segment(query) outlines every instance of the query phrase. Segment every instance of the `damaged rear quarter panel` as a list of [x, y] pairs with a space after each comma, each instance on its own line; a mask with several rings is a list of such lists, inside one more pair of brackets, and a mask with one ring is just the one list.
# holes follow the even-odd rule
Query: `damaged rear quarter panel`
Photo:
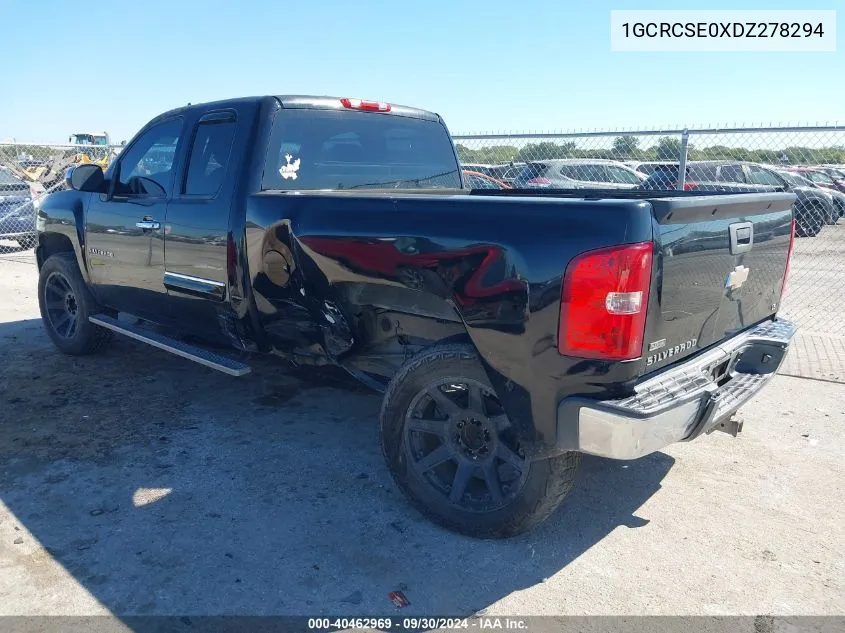
[[261, 193], [249, 198], [245, 236], [251, 279], [263, 327], [277, 352], [316, 363], [338, 361], [390, 376], [402, 361], [429, 343], [462, 335], [473, 342], [509, 415], [526, 442], [540, 446], [554, 435], [555, 406], [561, 394], [600, 392], [608, 382], [619, 382], [628, 370], [605, 362], [563, 358], [556, 350], [561, 278], [569, 260], [580, 252], [613, 244], [652, 239], [650, 206], [638, 201], [595, 201], [525, 198], [488, 198], [452, 192], [437, 194], [379, 193]]

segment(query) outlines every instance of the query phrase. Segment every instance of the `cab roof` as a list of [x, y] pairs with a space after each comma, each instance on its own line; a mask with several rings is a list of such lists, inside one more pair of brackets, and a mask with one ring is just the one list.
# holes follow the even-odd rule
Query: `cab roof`
[[[344, 105], [343, 101], [361, 101], [356, 99], [326, 96], [296, 95], [264, 95], [229, 99], [195, 104], [191, 104], [170, 110], [159, 115], [154, 120], [195, 110], [204, 111], [212, 109], [224, 108], [246, 103], [259, 104], [274, 100], [286, 109], [311, 109], [334, 110], [357, 109], [363, 110], [366, 108], [357, 108]], [[424, 110], [396, 104], [383, 102], [379, 104], [388, 106], [387, 110], [378, 111], [374, 113], [403, 116], [433, 121], [441, 121], [438, 114]], [[380, 102], [365, 102], [376, 104]]]

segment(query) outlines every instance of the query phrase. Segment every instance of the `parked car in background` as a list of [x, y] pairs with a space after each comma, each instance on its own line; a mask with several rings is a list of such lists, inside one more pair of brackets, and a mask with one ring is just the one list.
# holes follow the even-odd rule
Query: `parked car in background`
[[794, 167], [789, 170], [802, 176], [813, 182], [823, 188], [836, 190], [845, 193], [845, 180], [836, 180], [826, 173], [822, 168], [814, 167]]
[[839, 215], [838, 207], [834, 204], [833, 197], [829, 192], [820, 188], [808, 187], [801, 184], [792, 184], [780, 176], [774, 168], [752, 162], [738, 162], [742, 169], [742, 176], [746, 182], [759, 185], [776, 186], [783, 190], [795, 193], [797, 198], [794, 208], [798, 234], [804, 236], [816, 236], [824, 224], [835, 224]]
[[818, 167], [821, 169], [833, 179], [836, 180], [841, 180], [845, 181], [845, 165], [822, 165]]
[[[693, 162], [687, 163], [684, 182], [684, 190], [700, 190], [727, 192], [754, 192], [775, 190], [774, 186], [763, 186], [746, 183], [743, 179], [737, 178], [733, 165], [723, 165], [713, 162]], [[673, 190], [677, 188], [678, 180], [679, 162], [659, 164], [643, 182], [641, 188], [649, 190]]]
[[771, 169], [786, 182], [790, 185], [789, 190], [794, 190], [798, 188], [808, 189], [827, 197], [831, 200], [834, 212], [828, 219], [828, 224], [836, 224], [839, 218], [845, 217], [845, 193], [830, 189], [820, 187], [815, 183], [797, 174], [781, 168], [776, 168], [772, 167]]
[[525, 165], [513, 182], [514, 188], [587, 189], [634, 189], [639, 187], [644, 180], [643, 176], [621, 162], [601, 159], [553, 159], [549, 160], [532, 162]]
[[[773, 169], [759, 164], [740, 161], [694, 161], [687, 164], [684, 188], [688, 190], [697, 190], [727, 192], [738, 192], [789, 191], [795, 194], [797, 198], [793, 206], [796, 223], [796, 235], [813, 237], [818, 234], [825, 223], [834, 223], [838, 217], [838, 207], [835, 206], [831, 195], [819, 189], [789, 183]], [[659, 190], [676, 189], [678, 165], [660, 166], [643, 184], [644, 189]]]
[[503, 182], [507, 184], [512, 187], [514, 186], [514, 182], [519, 174], [525, 166], [526, 163], [522, 162], [517, 162], [512, 164], [502, 175], [499, 179]]
[[511, 186], [516, 177], [525, 165], [525, 162], [510, 162], [512, 163], [495, 164], [461, 163], [462, 169], [473, 172], [479, 173]]
[[511, 188], [509, 185], [497, 179], [482, 173], [464, 169], [462, 172], [465, 187], [471, 189], [507, 189]]
[[504, 174], [513, 167], [511, 163], [495, 164], [465, 163], [461, 164], [462, 169], [482, 174], [486, 176], [501, 180]]
[[40, 167], [45, 165], [46, 161], [37, 159], [27, 158], [17, 160], [18, 166], [25, 169], [32, 169]]
[[640, 174], [646, 177], [650, 176], [655, 171], [669, 167], [674, 165], [677, 170], [678, 162], [676, 161], [626, 161], [626, 165], [633, 169]]
[[37, 238], [35, 219], [35, 210], [33, 204], [33, 197], [30, 185], [0, 165], [0, 240], [10, 240], [15, 241], [24, 249], [34, 248]]

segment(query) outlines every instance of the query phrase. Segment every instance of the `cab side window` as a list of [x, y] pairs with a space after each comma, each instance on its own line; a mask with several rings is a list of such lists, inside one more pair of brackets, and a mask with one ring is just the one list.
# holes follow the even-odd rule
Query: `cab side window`
[[142, 134], [119, 158], [118, 175], [114, 190], [114, 195], [127, 196], [167, 197], [170, 193], [176, 147], [180, 138], [183, 123], [181, 118], [175, 118], [154, 125]]
[[233, 143], [236, 124], [233, 114], [224, 113], [220, 119], [200, 121], [192, 144], [183, 191], [187, 195], [215, 196], [221, 188], [226, 172]]
[[776, 175], [768, 171], [753, 165], [749, 167], [749, 179], [752, 184], [776, 186], [782, 186], [786, 183], [781, 182]]
[[571, 166], [573, 179], [585, 182], [607, 182], [607, 177], [603, 165], [599, 164], [584, 163]]
[[741, 165], [725, 165], [720, 167], [719, 172], [721, 181], [740, 183], [744, 183], [745, 181]]
[[608, 174], [609, 182], [617, 183], [638, 185], [641, 181], [636, 175], [626, 170], [614, 165], [605, 165], [605, 168]]

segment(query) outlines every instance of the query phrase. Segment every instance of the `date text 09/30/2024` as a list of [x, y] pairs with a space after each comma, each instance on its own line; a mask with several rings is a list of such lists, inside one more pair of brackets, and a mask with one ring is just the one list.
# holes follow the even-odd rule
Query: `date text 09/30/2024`
[[316, 631], [334, 631], [350, 629], [369, 629], [407, 631], [420, 630], [445, 629], [466, 630], [474, 629], [479, 630], [527, 630], [527, 624], [524, 618], [502, 617], [450, 618], [426, 617], [416, 617], [394, 618], [390, 617], [330, 618], [308, 618], [308, 629]]

